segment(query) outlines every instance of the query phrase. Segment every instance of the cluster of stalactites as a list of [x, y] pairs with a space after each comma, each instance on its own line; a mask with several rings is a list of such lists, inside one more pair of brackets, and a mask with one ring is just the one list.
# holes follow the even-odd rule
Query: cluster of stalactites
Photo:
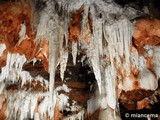
[[[37, 33], [36, 36], [35, 41], [37, 44], [41, 42], [41, 40], [48, 40], [49, 44], [49, 67], [50, 79], [48, 84], [49, 88], [49, 94], [46, 95], [46, 99], [44, 99], [44, 104], [48, 102], [45, 101], [51, 101], [50, 106], [47, 107], [50, 118], [53, 118], [54, 114], [55, 98], [54, 86], [55, 80], [55, 71], [57, 66], [60, 65], [60, 74], [62, 80], [64, 80], [64, 73], [66, 69], [70, 47], [72, 52], [73, 60], [73, 64], [76, 64], [76, 58], [79, 51], [84, 51], [88, 60], [89, 64], [93, 69], [98, 86], [98, 93], [96, 93], [96, 98], [91, 98], [88, 102], [88, 112], [91, 113], [95, 111], [99, 107], [104, 108], [108, 106], [115, 110], [117, 104], [118, 94], [120, 90], [132, 90], [138, 88], [150, 89], [153, 90], [157, 88], [157, 78], [159, 72], [159, 68], [155, 66], [154, 67], [156, 74], [156, 76], [147, 68], [145, 56], [139, 56], [137, 49], [132, 45], [132, 37], [134, 30], [133, 24], [129, 21], [135, 17], [135, 12], [124, 12], [124, 9], [119, 6], [113, 2], [109, 1], [97, 0], [77, 0], [79, 1], [71, 0], [68, 1], [64, 0], [56, 0], [58, 1], [47, 0], [43, 9], [38, 11], [39, 17], [39, 22], [36, 28]], [[22, 67], [25, 62], [27, 62], [25, 56], [17, 54], [12, 54], [8, 53], [7, 58], [6, 66], [2, 68], [2, 71], [0, 76], [1, 84], [4, 79], [11, 79], [13, 82], [16, 79], [22, 79], [22, 85], [25, 85], [26, 80], [30, 80], [34, 79], [30, 77], [29, 73], [22, 71]], [[75, 17], [75, 21], [81, 18], [78, 27], [73, 28], [74, 35], [79, 35], [74, 37], [79, 40], [72, 40], [72, 37], [69, 37], [70, 32], [69, 29], [69, 22], [74, 21], [71, 14], [73, 14], [80, 9], [84, 9], [80, 13], [80, 17]], [[145, 46], [145, 48], [153, 51], [146, 54], [156, 60], [155, 61], [154, 65], [158, 65], [159, 59], [157, 56], [159, 49], [158, 47], [154, 48], [153, 47]], [[25, 36], [26, 29], [25, 24], [21, 24], [21, 30], [19, 34], [20, 43]], [[31, 97], [25, 100], [25, 107], [29, 108], [30, 102]], [[23, 116], [19, 113], [21, 119], [25, 118], [28, 113], [25, 111], [21, 110]], [[0, 50], [0, 56], [5, 48], [2, 44]], [[43, 104], [40, 111], [43, 115]], [[139, 73], [137, 78], [135, 77], [137, 74], [136, 69]], [[130, 11], [133, 9], [128, 9], [126, 10]], [[31, 113], [32, 118], [34, 113]], [[117, 92], [116, 88], [118, 88], [118, 93]], [[69, 41], [73, 43], [69, 44]], [[2, 90], [5, 87], [1, 87]], [[144, 82], [147, 80], [149, 82]]]
[[[108, 97], [104, 96], [107, 101], [107, 103], [111, 108], [115, 109], [117, 103], [118, 95], [122, 89], [126, 91], [131, 90], [138, 88], [150, 89], [153, 90], [157, 88], [157, 79], [147, 67], [146, 64], [146, 60], [144, 56], [139, 56], [138, 51], [133, 46], [132, 40], [132, 36], [134, 31], [134, 27], [130, 20], [136, 18], [136, 11], [137, 10], [125, 7], [125, 10], [113, 2], [99, 0], [97, 1], [88, 1], [84, 0], [80, 1], [72, 1], [74, 0], [66, 1], [61, 0], [59, 1], [49, 1], [53, 4], [48, 5], [45, 10], [41, 12], [40, 17], [40, 22], [37, 29], [37, 39], [44, 35], [49, 40], [50, 58], [50, 62], [49, 66], [50, 70], [50, 88], [51, 92], [53, 89], [55, 70], [57, 65], [60, 64], [60, 72], [62, 80], [64, 79], [64, 72], [66, 69], [68, 59], [69, 49], [69, 45], [71, 45], [73, 59], [73, 63], [76, 64], [76, 57], [79, 50], [83, 50], [87, 57], [90, 65], [93, 69], [98, 86], [100, 94], [107, 94]], [[72, 29], [76, 31], [73, 31], [68, 31], [70, 21], [74, 21], [79, 24], [81, 24], [76, 27]], [[76, 13], [82, 17], [76, 16], [72, 18], [72, 15], [73, 14], [80, 10], [80, 13]], [[139, 72], [138, 78], [135, 78], [136, 74], [132, 71], [136, 71], [137, 69]], [[51, 5], [58, 6], [56, 11]], [[73, 32], [74, 36], [70, 38], [68, 34], [72, 34], [72, 33]], [[68, 45], [68, 39], [73, 43]], [[90, 23], [88, 18], [90, 18], [92, 22]], [[149, 81], [147, 84], [145, 81], [145, 79]], [[82, 20], [79, 22], [76, 20], [78, 19]], [[116, 92], [116, 88], [118, 88], [118, 93]], [[75, 38], [76, 36], [76, 40], [71, 40]], [[132, 12], [127, 12], [127, 10]], [[65, 18], [64, 20], [61, 18]]]

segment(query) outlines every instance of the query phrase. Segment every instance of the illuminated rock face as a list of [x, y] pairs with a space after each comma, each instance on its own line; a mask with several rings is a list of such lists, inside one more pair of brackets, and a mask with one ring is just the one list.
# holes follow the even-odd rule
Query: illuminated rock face
[[[0, 103], [1, 109], [0, 114], [3, 114], [3, 119], [33, 119], [37, 120], [42, 119], [53, 119], [57, 120], [62, 118], [66, 120], [72, 120], [76, 119], [81, 120], [88, 118], [93, 120], [95, 115], [100, 120], [106, 116], [106, 120], [115, 119], [120, 119], [120, 115], [116, 111], [118, 104], [118, 99], [129, 110], [141, 109], [146, 108], [150, 108], [149, 103], [145, 98], [152, 96], [155, 103], [158, 102], [155, 92], [158, 86], [158, 81], [160, 74], [160, 60], [159, 55], [160, 49], [159, 45], [160, 39], [160, 20], [156, 19], [144, 19], [137, 21], [135, 24], [130, 21], [140, 15], [135, 15], [136, 9], [124, 8], [111, 1], [102, 1], [104, 0], [92, 1], [80, 0], [76, 1], [72, 0], [68, 1], [58, 0], [48, 0], [46, 1], [31, 1], [5, 2], [0, 4], [0, 12], [2, 13], [0, 16], [0, 66], [1, 70], [0, 79]], [[79, 93], [73, 92], [75, 90], [68, 88], [71, 86], [76, 86], [76, 83], [69, 84], [64, 74], [68, 63], [72, 63], [69, 59], [72, 54], [73, 65], [77, 65], [79, 60], [82, 64], [85, 60], [94, 73], [97, 85], [90, 87], [90, 91], [96, 86], [93, 94], [86, 96]], [[31, 75], [32, 70], [26, 71], [33, 68], [24, 68], [28, 62], [36, 66], [40, 60], [46, 73], [46, 74], [50, 73], [49, 80], [41, 75]], [[82, 95], [76, 101], [86, 99], [88, 105], [79, 105], [75, 100], [74, 95]], [[56, 72], [59, 69], [60, 78], [64, 84], [57, 85]], [[65, 117], [65, 112], [78, 113], [66, 116]], [[133, 97], [135, 94], [139, 94], [138, 98]], [[133, 104], [129, 104], [128, 100], [133, 101]], [[140, 97], [140, 93], [145, 95], [141, 96]], [[77, 88], [81, 88], [79, 84]], [[80, 58], [77, 57], [79, 54]]]

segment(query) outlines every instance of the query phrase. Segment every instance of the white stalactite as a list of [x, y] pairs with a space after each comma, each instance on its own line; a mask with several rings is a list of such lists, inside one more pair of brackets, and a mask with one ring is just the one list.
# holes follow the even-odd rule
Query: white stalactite
[[76, 65], [77, 51], [78, 53], [77, 43], [72, 43], [72, 52], [73, 64]]
[[67, 105], [69, 98], [69, 97], [64, 94], [59, 94], [61, 95], [58, 95], [59, 109], [61, 109], [59, 110], [63, 112], [64, 109]]
[[18, 43], [19, 43], [25, 38], [26, 32], [26, 27], [25, 23], [23, 24], [21, 24], [21, 29], [19, 33], [19, 39]]
[[160, 78], [160, 56], [159, 55], [160, 51], [160, 47], [156, 46], [153, 51], [153, 67], [154, 71], [158, 78]]
[[66, 70], [66, 68], [68, 60], [68, 50], [66, 50], [62, 48], [61, 53], [60, 51], [61, 56], [60, 54], [61, 58], [60, 56], [60, 76], [63, 82], [64, 78], [64, 73]]
[[1, 81], [5, 80], [6, 79], [7, 79], [14, 82], [15, 81], [17, 81], [20, 77], [22, 80], [22, 84], [23, 84], [27, 81], [25, 80], [29, 80], [29, 77], [27, 77], [31, 75], [26, 76], [26, 74], [24, 77], [24, 74], [28, 73], [23, 71], [22, 72], [22, 68], [25, 62], [27, 61], [24, 55], [19, 55], [18, 53], [16, 54], [12, 54], [8, 53], [7, 56], [6, 67], [5, 65], [2, 69], [2, 71], [0, 75]]
[[0, 44], [0, 56], [2, 56], [5, 49], [6, 49], [6, 45], [4, 44]]
[[38, 112], [34, 114], [34, 120], [40, 120], [39, 113]]
[[38, 99], [39, 98], [35, 97], [34, 93], [30, 100], [30, 114], [32, 116], [30, 116], [32, 120], [34, 117], [34, 111], [37, 105]]
[[3, 95], [0, 95], [0, 109], [2, 109], [3, 103], [5, 99]]
[[108, 66], [105, 71], [105, 76], [106, 86], [107, 100], [108, 106], [109, 106], [113, 109], [117, 108], [116, 107], [116, 103], [117, 105], [116, 100], [116, 96], [117, 98], [116, 91], [116, 82], [114, 77], [116, 76], [114, 75], [112, 75], [110, 69], [111, 71], [111, 67], [109, 66]]

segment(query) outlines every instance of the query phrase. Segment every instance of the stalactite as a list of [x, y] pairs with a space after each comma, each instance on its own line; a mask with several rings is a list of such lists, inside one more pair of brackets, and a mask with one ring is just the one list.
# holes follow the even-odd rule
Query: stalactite
[[5, 83], [3, 82], [0, 83], [1, 84], [0, 89], [0, 94], [2, 94], [4, 89], [5, 89]]
[[31, 104], [30, 109], [30, 118], [33, 119], [34, 117], [34, 113], [35, 115], [34, 111], [36, 107], [37, 103], [38, 99], [37, 101], [38, 98], [36, 97], [32, 97], [30, 103]]
[[64, 50], [64, 48], [62, 48], [61, 53], [60, 57], [61, 55], [60, 62], [60, 75], [62, 80], [64, 80], [64, 73], [66, 70], [66, 68], [68, 60], [68, 50]]
[[160, 61], [159, 63], [160, 59], [159, 55], [160, 47], [156, 46], [153, 50], [153, 69], [155, 72], [155, 73], [158, 77], [159, 79], [160, 77], [160, 73], [159, 75], [160, 72], [160, 68], [159, 70], [160, 63], [159, 65]]
[[[49, 81], [50, 79], [49, 85], [49, 89], [50, 97], [49, 101], [52, 102], [49, 104], [53, 105], [53, 107], [52, 105], [50, 109], [49, 107], [50, 110], [48, 111], [50, 115], [50, 118], [55, 117], [53, 116], [54, 106], [54, 102], [55, 102], [54, 99], [55, 98], [54, 94], [53, 90], [54, 91], [55, 75], [56, 66], [57, 54], [58, 50], [57, 52], [58, 48], [57, 50], [58, 44], [57, 45], [58, 40], [57, 37], [58, 31], [55, 29], [58, 29], [54, 26], [57, 26], [54, 22], [50, 21], [49, 23], [49, 27], [50, 26], [52, 31], [50, 31], [50, 34], [49, 32], [51, 38], [49, 38], [49, 67], [50, 77]], [[52, 39], [52, 34], [55, 34], [55, 37], [54, 35]], [[54, 29], [55, 30], [52, 30], [52, 26]]]
[[[48, 101], [50, 100], [48, 96], [46, 96], [39, 105], [38, 107], [38, 111], [41, 116], [40, 115], [40, 119], [46, 119], [47, 118], [47, 114], [46, 111], [47, 111], [49, 106], [49, 102]], [[47, 103], [48, 103], [48, 104], [47, 105]]]
[[68, 93], [69, 92], [71, 91], [70, 87], [69, 89], [67, 85], [64, 84], [61, 86], [56, 87], [55, 91], [57, 91], [57, 92], [62, 90]]
[[113, 77], [111, 71], [110, 72], [111, 67], [107, 67], [105, 70], [106, 86], [107, 100], [108, 105], [113, 109], [117, 108], [116, 107], [116, 103], [117, 105], [116, 100], [116, 95], [117, 97], [116, 92], [116, 88], [115, 90], [116, 86], [116, 81], [114, 79], [116, 78], [112, 79]]
[[77, 43], [72, 43], [72, 54], [73, 60], [73, 64], [76, 65], [76, 61], [77, 55], [78, 49], [77, 51], [78, 47], [77, 49]]
[[26, 59], [24, 55], [22, 55], [22, 56], [18, 54], [14, 54], [8, 53], [7, 58], [6, 66], [2, 68], [2, 72], [0, 76], [1, 78], [1, 80], [8, 79], [9, 79], [14, 82], [14, 80], [15, 82], [17, 78], [18, 80], [20, 76], [22, 79], [22, 83], [25, 83], [27, 79], [30, 79], [26, 77], [28, 76], [24, 76], [24, 74], [22, 70], [22, 67], [26, 61]]
[[34, 120], [40, 120], [39, 113], [38, 112], [34, 114]]
[[6, 45], [4, 44], [0, 44], [0, 56], [2, 56], [5, 49], [6, 49]]
[[21, 24], [21, 29], [19, 33], [19, 42], [20, 44], [21, 40], [23, 40], [26, 34], [26, 27], [25, 23], [23, 24]]
[[62, 110], [62, 113], [65, 107], [66, 106], [67, 106], [69, 98], [69, 97], [64, 94], [60, 94], [58, 97], [59, 101], [59, 108], [61, 112]]

